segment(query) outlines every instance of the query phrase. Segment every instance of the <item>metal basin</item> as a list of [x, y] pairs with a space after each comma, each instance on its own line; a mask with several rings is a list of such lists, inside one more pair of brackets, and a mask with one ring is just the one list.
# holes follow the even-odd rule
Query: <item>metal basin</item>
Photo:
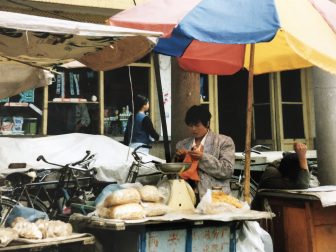
[[183, 171], [185, 171], [189, 169], [191, 165], [191, 163], [187, 163], [177, 162], [175, 163], [168, 163], [156, 164], [157, 169], [163, 173], [166, 174], [177, 174]]

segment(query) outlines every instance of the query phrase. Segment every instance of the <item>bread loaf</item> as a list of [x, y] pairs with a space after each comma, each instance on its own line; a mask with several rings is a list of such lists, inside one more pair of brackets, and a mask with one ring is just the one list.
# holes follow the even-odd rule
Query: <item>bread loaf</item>
[[139, 194], [138, 190], [137, 190], [133, 188], [128, 188], [126, 189], [121, 189], [113, 192], [108, 196], [105, 198], [103, 206], [106, 207], [110, 207], [124, 204], [133, 203], [139, 203], [141, 200], [140, 194]]
[[107, 208], [102, 206], [98, 207], [97, 208], [97, 212], [98, 216], [102, 218], [111, 219], [113, 218], [112, 213], [112, 212], [111, 208]]
[[164, 215], [168, 212], [169, 208], [168, 206], [162, 203], [144, 202], [142, 203], [141, 203], [145, 211], [146, 216], [149, 217], [156, 216], [160, 216]]
[[43, 238], [63, 237], [70, 236], [72, 233], [72, 228], [71, 224], [60, 221], [59, 220], [55, 221], [42, 220], [38, 220], [35, 224], [36, 224], [40, 231], [42, 232]]
[[41, 231], [40, 231], [35, 223], [30, 223], [29, 221], [23, 220], [25, 221], [19, 220], [21, 221], [15, 221], [13, 225], [13, 229], [18, 232], [19, 236], [20, 237], [30, 239], [42, 239], [43, 236]]
[[11, 228], [0, 228], [0, 247], [4, 247], [8, 245], [11, 241], [17, 239], [19, 237], [18, 232]]
[[141, 200], [144, 202], [159, 202], [163, 199], [162, 198], [161, 194], [156, 186], [148, 185], [146, 185], [139, 189], [139, 192], [141, 196]]
[[128, 203], [130, 204], [118, 205], [120, 206], [111, 207], [111, 212], [110, 217], [111, 215], [113, 219], [117, 219], [130, 220], [141, 219], [145, 217], [145, 212], [143, 208], [140, 204], [134, 203]]
[[243, 206], [243, 204], [236, 198], [223, 192], [224, 191], [212, 191], [211, 195], [212, 197], [212, 203], [227, 203], [236, 207], [237, 208], [242, 208]]

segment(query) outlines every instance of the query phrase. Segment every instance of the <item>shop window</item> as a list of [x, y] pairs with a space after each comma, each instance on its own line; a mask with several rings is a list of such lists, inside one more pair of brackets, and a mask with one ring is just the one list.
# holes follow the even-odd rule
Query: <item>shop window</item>
[[270, 99], [269, 74], [264, 74], [262, 75], [258, 75], [254, 77], [254, 119], [255, 139], [272, 139], [271, 114]]
[[284, 138], [287, 139], [304, 138], [303, 110], [302, 93], [301, 86], [300, 71], [285, 71], [280, 73], [281, 81], [281, 96], [282, 104], [283, 126], [283, 130]]
[[302, 105], [291, 105], [285, 104], [282, 106], [283, 120], [283, 128], [284, 138], [287, 139], [300, 139], [305, 138], [304, 134], [303, 115], [303, 109]]
[[141, 67], [137, 66], [135, 67], [124, 67], [111, 71], [105, 72], [105, 90], [104, 103], [105, 109], [104, 114], [105, 120], [104, 129], [104, 133], [120, 140], [122, 140], [128, 119], [132, 112], [132, 91], [134, 96], [138, 94], [142, 94], [148, 97], [150, 84], [150, 67]]
[[[253, 138], [252, 140], [254, 144], [262, 144], [270, 146], [274, 150], [280, 150], [292, 148], [292, 141], [299, 139], [306, 142], [309, 137], [305, 135], [305, 129], [310, 125], [305, 125], [305, 122], [310, 123], [304, 118], [307, 114], [306, 108], [304, 102], [310, 99], [301, 79], [301, 70], [294, 70], [275, 73], [258, 75], [254, 76], [253, 119]], [[236, 151], [243, 151], [245, 143], [246, 115], [247, 89], [248, 73], [245, 69], [233, 75], [217, 77], [218, 102], [217, 103], [218, 111], [219, 133], [225, 134], [232, 137], [236, 146]]]
[[0, 99], [0, 135], [32, 135], [41, 134], [42, 128], [42, 98], [43, 88], [37, 88], [35, 89], [28, 90], [16, 95], [11, 97]]
[[86, 68], [81, 68], [79, 69], [58, 69], [59, 74], [56, 76], [55, 80], [51, 86], [49, 86], [48, 97], [48, 125], [47, 130], [48, 135], [53, 135], [77, 132], [92, 134], [98, 134], [99, 119], [98, 86], [98, 73]]

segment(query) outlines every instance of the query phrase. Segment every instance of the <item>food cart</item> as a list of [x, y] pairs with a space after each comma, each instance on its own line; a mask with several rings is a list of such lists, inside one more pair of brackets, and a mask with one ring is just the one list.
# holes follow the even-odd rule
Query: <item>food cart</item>
[[172, 213], [157, 217], [153, 217], [132, 221], [105, 219], [94, 216], [90, 217], [79, 214], [73, 214], [69, 221], [76, 232], [93, 233], [98, 243], [101, 243], [106, 251], [116, 251], [120, 252], [125, 251], [225, 251], [236, 251], [236, 241], [237, 233], [240, 229], [244, 221], [252, 220], [269, 219], [273, 217], [272, 213], [247, 210], [247, 211], [235, 213], [227, 213], [212, 215], [203, 215], [192, 213]]

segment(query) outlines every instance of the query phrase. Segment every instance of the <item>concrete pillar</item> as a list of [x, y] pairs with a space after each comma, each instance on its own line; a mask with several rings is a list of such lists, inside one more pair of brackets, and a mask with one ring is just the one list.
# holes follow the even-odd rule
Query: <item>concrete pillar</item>
[[172, 103], [171, 108], [172, 112], [171, 137], [171, 144], [172, 156], [175, 152], [175, 146], [177, 142], [185, 138], [190, 136], [188, 128], [185, 124], [184, 120], [186, 111], [193, 105], [197, 105], [200, 104], [200, 75], [197, 73], [186, 72], [178, 66], [177, 59], [172, 57], [172, 66], [171, 95]]
[[336, 153], [335, 155], [336, 147], [336, 76], [314, 66], [313, 71], [313, 78], [315, 110], [316, 130], [316, 145], [318, 160], [318, 174], [321, 185], [328, 185], [332, 184], [336, 185]]

